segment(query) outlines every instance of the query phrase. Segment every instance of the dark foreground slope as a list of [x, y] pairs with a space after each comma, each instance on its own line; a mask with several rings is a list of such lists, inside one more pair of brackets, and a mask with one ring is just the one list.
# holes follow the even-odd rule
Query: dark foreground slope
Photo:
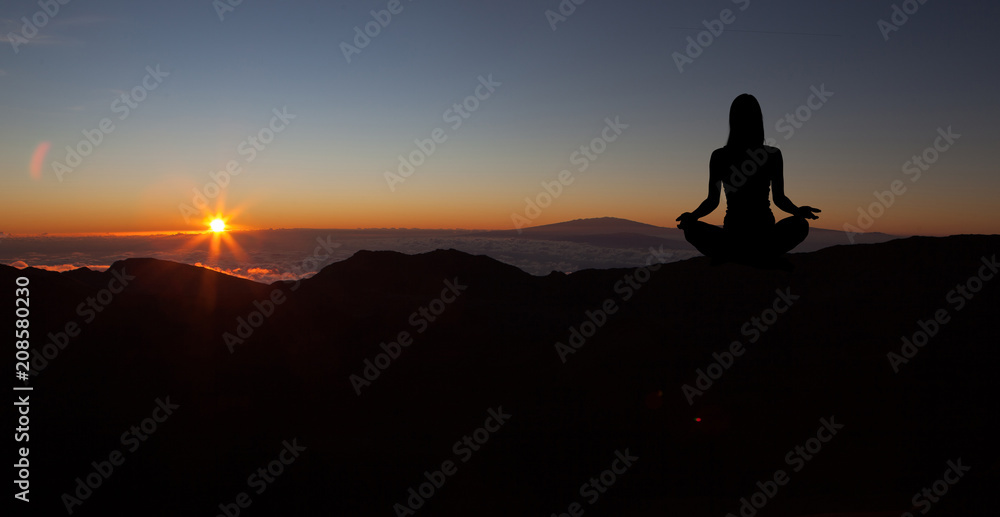
[[[446, 250], [412, 256], [388, 252], [361, 252], [298, 284], [261, 285], [189, 266], [147, 259], [122, 260], [106, 272], [79, 271], [62, 274], [0, 266], [0, 281], [10, 293], [19, 274], [30, 278], [32, 347], [49, 355], [36, 358], [30, 417], [31, 507], [37, 515], [63, 515], [70, 500], [74, 515], [375, 515], [561, 515], [577, 508], [587, 515], [739, 515], [743, 497], [763, 504], [756, 516], [806, 515], [828, 512], [919, 512], [930, 505], [934, 515], [993, 515], [998, 469], [996, 375], [1000, 284], [991, 268], [1000, 236], [957, 236], [838, 247], [792, 256], [796, 272], [760, 271], [737, 266], [711, 267], [704, 258], [669, 264], [655, 271], [599, 270], [536, 278], [487, 257]], [[920, 330], [934, 334], [894, 362], [886, 354], [901, 353], [905, 338], [921, 342]], [[2, 325], [12, 329], [13, 297], [7, 297]], [[950, 463], [971, 467], [941, 483]], [[61, 336], [68, 322], [80, 326], [78, 336]]]

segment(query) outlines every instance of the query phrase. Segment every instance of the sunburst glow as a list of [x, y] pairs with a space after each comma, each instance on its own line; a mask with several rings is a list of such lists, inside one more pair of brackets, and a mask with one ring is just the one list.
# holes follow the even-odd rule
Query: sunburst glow
[[210, 226], [213, 232], [220, 232], [225, 231], [226, 227], [225, 221], [217, 218], [211, 221]]

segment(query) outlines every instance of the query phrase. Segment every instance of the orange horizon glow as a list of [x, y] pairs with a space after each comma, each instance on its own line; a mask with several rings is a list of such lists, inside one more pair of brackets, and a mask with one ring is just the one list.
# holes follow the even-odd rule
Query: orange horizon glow
[[[401, 229], [490, 231], [516, 229], [509, 215], [458, 216], [458, 214], [426, 214], [422, 217], [401, 217], [397, 214], [382, 214], [378, 216], [340, 216], [320, 218], [292, 217], [276, 213], [268, 213], [253, 206], [255, 212], [262, 212], [255, 217], [238, 209], [231, 210], [227, 216], [222, 216], [220, 211], [207, 214], [195, 225], [185, 228], [169, 224], [158, 224], [154, 221], [132, 221], [131, 225], [111, 224], [90, 225], [83, 221], [58, 221], [66, 225], [58, 231], [41, 231], [46, 226], [44, 216], [33, 219], [31, 226], [20, 233], [0, 226], [0, 231], [14, 237], [51, 236], [129, 236], [225, 234], [252, 231], [303, 229], [355, 230]], [[953, 213], [949, 216], [929, 220], [913, 218], [886, 217], [877, 221], [868, 228], [861, 228], [864, 233], [881, 233], [903, 236], [915, 235], [942, 236], [961, 234], [996, 234], [990, 226], [996, 226], [986, 219], [963, 222], [959, 214]], [[551, 214], [544, 213], [521, 228], [527, 228], [589, 218], [614, 217], [669, 228], [676, 228], [676, 216], [686, 210], [676, 209], [665, 214], [663, 210], [647, 217], [630, 209], [620, 212], [561, 210], [553, 209]], [[843, 231], [845, 222], [857, 226], [857, 213], [838, 213], [826, 208], [818, 220], [810, 221], [811, 228]], [[701, 220], [711, 224], [722, 226], [725, 211], [722, 207]], [[214, 232], [211, 226], [215, 219], [222, 220], [225, 226], [223, 232]], [[785, 214], [779, 210], [774, 210], [776, 218], [781, 219]], [[239, 222], [233, 219], [239, 214]]]
[[[536, 198], [541, 187], [530, 181], [517, 181], [473, 194], [445, 191], [443, 196], [429, 184], [433, 178], [428, 174], [407, 183], [405, 192], [382, 192], [383, 184], [351, 195], [345, 190], [314, 188], [293, 194], [281, 190], [253, 189], [237, 194], [224, 191], [207, 206], [197, 207], [198, 214], [181, 214], [178, 204], [192, 204], [184, 192], [197, 184], [171, 176], [133, 196], [123, 196], [92, 183], [50, 185], [46, 180], [30, 182], [29, 195], [12, 197], [0, 206], [0, 231], [8, 235], [195, 234], [209, 230], [212, 219], [221, 218], [226, 223], [225, 232], [274, 229], [358, 229], [407, 228], [433, 230], [516, 230], [512, 215], [525, 215], [526, 197]], [[677, 215], [694, 209], [704, 197], [703, 177], [696, 173], [663, 174], [642, 188], [615, 180], [615, 176], [603, 172], [584, 177], [522, 227], [532, 227], [588, 218], [613, 217], [674, 229]], [[899, 235], [997, 234], [997, 208], [988, 200], [940, 197], [937, 191], [922, 183], [907, 193], [863, 231]], [[858, 209], [875, 201], [871, 194], [859, 194], [848, 188], [822, 188], [814, 182], [804, 181], [789, 192], [794, 202], [823, 209], [818, 220], [809, 222], [812, 228], [844, 231], [844, 224], [858, 225]], [[725, 212], [724, 203], [702, 221], [721, 226]], [[772, 209], [777, 220], [786, 216], [781, 210]], [[40, 143], [35, 152], [40, 157], [44, 146]]]
[[[101, 236], [120, 237], [145, 237], [182, 235], [219, 237], [228, 234], [237, 234], [245, 232], [295, 230], [333, 230], [348, 231], [371, 230], [391, 230], [493, 231], [516, 230], [513, 224], [500, 225], [496, 224], [479, 226], [430, 225], [415, 226], [397, 221], [386, 221], [382, 224], [336, 225], [296, 224], [264, 226], [234, 225], [224, 221], [224, 230], [218, 231], [211, 228], [212, 221], [205, 221], [203, 230], [195, 229], [123, 230], [107, 229], [84, 231], [5, 233], [10, 237], [20, 238], [39, 237], [97, 237]], [[915, 235], [937, 237], [964, 234], [996, 235], [996, 232], [967, 230], [956, 232], [948, 231], [945, 224], [932, 225], [920, 222], [912, 226], [886, 225], [875, 225], [861, 233], [881, 233], [900, 236], [911, 236]], [[539, 220], [523, 227], [524, 229], [583, 219], [599, 218], [603, 216], [577, 217], [554, 220]], [[619, 218], [666, 228], [677, 228], [673, 218], [662, 221], [654, 221], [623, 217]], [[839, 231], [844, 229], [833, 224], [823, 224], [822, 218], [818, 221], [810, 221], [811, 228]], [[713, 214], [701, 220], [712, 224], [722, 226], [722, 215]]]
[[[104, 191], [93, 191], [84, 186], [84, 190], [62, 189], [41, 203], [28, 201], [30, 196], [14, 198], [0, 208], [0, 232], [10, 236], [71, 235], [117, 235], [198, 234], [211, 231], [211, 222], [217, 218], [225, 221], [224, 233], [273, 229], [313, 229], [368, 230], [397, 228], [484, 231], [517, 229], [511, 216], [525, 213], [525, 194], [520, 187], [509, 193], [490, 192], [477, 199], [459, 195], [443, 203], [426, 195], [377, 197], [350, 196], [328, 199], [308, 195], [288, 200], [262, 194], [244, 197], [230, 209], [222, 195], [185, 223], [174, 201], [159, 201], [161, 187], [151, 189], [137, 198], [111, 197]], [[652, 188], [637, 193], [624, 186], [603, 188], [599, 196], [583, 188], [568, 193], [528, 222], [524, 228], [599, 217], [614, 217], [674, 229], [678, 214], [695, 209], [704, 193], [692, 183], [676, 190]], [[996, 207], [967, 200], [961, 207], [939, 202], [929, 211], [926, 205], [933, 193], [929, 190], [903, 199], [907, 204], [897, 203], [867, 227], [859, 227], [864, 231], [903, 236], [914, 235], [941, 236], [960, 234], [997, 234], [995, 218], [985, 216], [996, 211]], [[818, 220], [809, 222], [812, 228], [844, 231], [844, 224], [858, 225], [858, 207], [870, 199], [853, 204], [843, 203], [839, 192], [814, 192], [808, 187], [794, 193], [794, 201], [823, 209]], [[721, 226], [726, 211], [724, 203], [702, 221]], [[132, 212], [132, 218], [113, 217], [109, 214]], [[772, 209], [777, 220], [785, 216], [783, 211]], [[38, 189], [46, 189], [43, 183], [36, 183]]]

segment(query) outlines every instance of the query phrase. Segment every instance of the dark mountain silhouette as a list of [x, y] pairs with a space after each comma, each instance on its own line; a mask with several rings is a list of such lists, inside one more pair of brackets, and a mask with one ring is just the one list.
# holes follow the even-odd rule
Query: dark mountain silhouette
[[[671, 250], [692, 251], [696, 249], [686, 241], [682, 229], [662, 227], [615, 217], [600, 217], [575, 220], [523, 228], [520, 230], [498, 230], [472, 233], [468, 236], [533, 240], [548, 240], [577, 242], [612, 248], [634, 248], [663, 247]], [[831, 246], [852, 243], [868, 244], [888, 241], [899, 237], [878, 232], [872, 232], [855, 235], [851, 241], [845, 232], [812, 227], [806, 240], [793, 251], [800, 252], [814, 251]]]
[[[676, 234], [673, 228], [667, 228], [615, 217], [600, 217], [579, 219], [557, 223], [522, 228], [522, 234], [532, 235], [569, 233], [582, 234], [633, 233], [655, 235], [666, 237]], [[516, 230], [504, 230], [503, 232], [518, 234]]]
[[[761, 271], [730, 264], [712, 268], [705, 257], [665, 265], [650, 273], [620, 269], [533, 276], [490, 258], [446, 249], [418, 255], [363, 251], [298, 283], [259, 284], [192, 266], [150, 259], [120, 260], [105, 272], [79, 270], [62, 273], [0, 266], [0, 282], [12, 290], [19, 275], [30, 278], [32, 350], [60, 340], [65, 346], [50, 359], [35, 359], [31, 413], [32, 508], [40, 515], [63, 515], [62, 494], [72, 492], [113, 451], [124, 451], [124, 460], [72, 514], [225, 515], [219, 505], [244, 515], [389, 515], [450, 459], [458, 468], [413, 515], [563, 515], [575, 501], [587, 515], [740, 515], [741, 498], [749, 499], [782, 468], [789, 478], [755, 515], [809, 515], [838, 512], [919, 512], [914, 496], [940, 479], [952, 460], [972, 468], [932, 506], [933, 515], [987, 515], [994, 502], [998, 473], [996, 377], [1000, 280], [979, 278], [1000, 247], [1000, 236], [957, 236], [944, 238], [915, 237], [790, 255], [796, 272]], [[943, 309], [949, 318], [895, 373], [887, 356]], [[405, 331], [413, 340], [358, 394], [351, 380]], [[625, 449], [637, 460], [591, 504], [580, 486], [601, 475]], [[165, 397], [178, 407], [132, 452], [121, 435], [150, 416]], [[483, 426], [491, 410], [511, 415], [504, 423], [464, 461], [453, 445]], [[292, 440], [306, 449], [258, 492], [248, 477], [270, 464]], [[587, 320], [603, 323], [563, 363], [555, 343], [567, 344]], [[721, 374], [690, 405], [681, 386], [697, 386], [698, 370]], [[828, 442], [810, 441], [830, 418], [843, 427]], [[786, 459], [791, 450], [821, 444], [801, 465]], [[118, 272], [129, 282], [118, 294], [101, 295]], [[779, 291], [795, 298], [784, 312], [773, 311]], [[68, 321], [80, 325], [79, 336], [60, 338]], [[744, 354], [724, 359], [734, 340], [742, 342]], [[253, 500], [247, 508], [231, 506], [242, 491]], [[953, 292], [957, 285], [980, 288], [968, 298]], [[86, 322], [88, 296], [102, 309]], [[613, 314], [597, 315], [610, 298], [617, 308]], [[9, 309], [0, 323], [14, 327]]]

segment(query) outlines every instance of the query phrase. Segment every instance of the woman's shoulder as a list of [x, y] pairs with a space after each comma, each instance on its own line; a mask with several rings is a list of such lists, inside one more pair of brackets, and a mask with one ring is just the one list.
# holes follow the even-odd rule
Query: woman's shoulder
[[[738, 154], [745, 151], [739, 150], [735, 150], [727, 146], [723, 146], [714, 150], [712, 154], [730, 154], [734, 152]], [[780, 154], [780, 150], [778, 147], [772, 146], [765, 144], [761, 144], [760, 147], [764, 149], [770, 153], [776, 153]]]
[[747, 150], [737, 151], [732, 148], [724, 146], [716, 149], [712, 152], [711, 157], [712, 161], [718, 160], [729, 161], [745, 159], [748, 155], [750, 156], [759, 155], [761, 150], [765, 151], [765, 156], [772, 156], [782, 160], [781, 150], [776, 147], [763, 144], [755, 151], [751, 149]]
[[728, 159], [731, 155], [731, 150], [727, 147], [721, 147], [714, 150], [711, 155], [711, 161], [724, 160]]

